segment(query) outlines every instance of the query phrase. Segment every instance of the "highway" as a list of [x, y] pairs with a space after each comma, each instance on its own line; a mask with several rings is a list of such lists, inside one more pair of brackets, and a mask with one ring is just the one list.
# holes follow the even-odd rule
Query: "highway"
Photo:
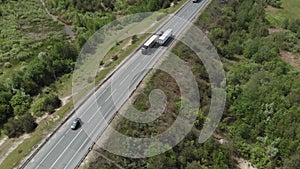
[[[29, 169], [75, 169], [82, 159], [89, 151], [89, 147], [93, 144], [96, 139], [100, 137], [103, 132], [120, 107], [129, 97], [146, 75], [149, 69], [153, 67], [158, 60], [168, 48], [164, 46], [161, 46], [150, 55], [142, 55], [140, 51], [136, 53], [119, 69], [115, 72], [113, 76], [109, 79], [82, 104], [71, 118], [64, 124], [60, 128], [27, 164], [24, 168]], [[192, 21], [196, 15], [200, 12], [209, 1], [210, 0], [203, 0], [199, 3], [193, 3], [190, 1], [176, 13], [176, 17], [172, 17], [158, 31], [164, 31], [171, 28], [175, 37], [180, 35], [187, 27], [187, 23], [182, 22], [178, 17], [188, 21]], [[75, 117], [81, 118], [82, 123], [80, 128], [76, 130], [71, 130], [70, 126]]]

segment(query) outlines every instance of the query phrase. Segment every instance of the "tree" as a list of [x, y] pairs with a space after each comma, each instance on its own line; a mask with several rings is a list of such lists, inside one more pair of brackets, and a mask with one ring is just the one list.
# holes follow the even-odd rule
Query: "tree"
[[10, 103], [11, 107], [12, 106], [14, 111], [14, 115], [17, 116], [24, 115], [28, 110], [30, 108], [31, 102], [32, 101], [30, 96], [25, 94], [24, 92], [19, 91], [11, 98]]
[[36, 82], [31, 79], [29, 73], [27, 73], [27, 65], [26, 68], [24, 72], [21, 71], [16, 73], [17, 74], [13, 74], [11, 84], [12, 88], [17, 89], [23, 91], [27, 94], [31, 95], [32, 96], [38, 94], [40, 88], [39, 87], [36, 83]]
[[10, 138], [18, 137], [23, 134], [23, 130], [21, 125], [20, 125], [19, 121], [14, 118], [10, 118], [9, 120], [8, 118], [8, 122], [4, 124], [4, 134], [8, 136]]
[[36, 127], [37, 127], [37, 123], [35, 122], [35, 118], [30, 114], [29, 113], [25, 115], [20, 117], [18, 120], [20, 121], [20, 125], [21, 125], [24, 132], [28, 133], [33, 132]]
[[29, 133], [33, 131], [37, 126], [37, 125], [33, 116], [29, 114], [26, 114], [22, 116], [18, 116], [17, 118], [10, 118], [6, 124], [4, 126], [4, 134], [5, 134], [10, 138], [18, 137], [24, 133], [24, 132]]
[[243, 47], [243, 43], [245, 35], [245, 32], [233, 32], [230, 37], [227, 47], [227, 52], [230, 56], [231, 55], [235, 54], [240, 55], [242, 54], [244, 49]]
[[55, 110], [57, 108], [61, 106], [61, 100], [57, 97], [59, 96], [52, 94], [48, 94], [50, 95], [47, 95], [44, 103], [45, 111], [49, 113], [53, 113]]
[[53, 94], [49, 94], [41, 96], [35, 100], [31, 107], [31, 110], [33, 114], [37, 116], [42, 116], [44, 113], [49, 112], [47, 113], [52, 113], [56, 110], [55, 109], [61, 106], [61, 101], [58, 97], [57, 95]]
[[45, 98], [43, 97], [38, 97], [33, 103], [31, 106], [31, 107], [30, 111], [36, 116], [42, 116], [45, 112], [44, 104], [45, 100]]

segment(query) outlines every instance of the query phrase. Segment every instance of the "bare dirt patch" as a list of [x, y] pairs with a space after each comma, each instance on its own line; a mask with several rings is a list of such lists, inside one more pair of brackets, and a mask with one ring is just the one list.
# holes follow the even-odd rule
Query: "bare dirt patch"
[[269, 5], [267, 7], [267, 11], [274, 12], [276, 12], [278, 9]]
[[280, 51], [281, 57], [284, 61], [289, 63], [293, 66], [297, 68], [300, 68], [300, 56], [287, 51]]
[[45, 113], [43, 116], [39, 117], [37, 117], [35, 122], [39, 124], [39, 122], [47, 118], [48, 117], [48, 113]]
[[125, 50], [133, 44], [132, 41], [132, 40], [131, 38], [128, 42], [128, 43], [125, 44], [123, 48], [122, 46], [122, 50]]
[[258, 169], [258, 168], [254, 166], [248, 161], [242, 158], [236, 158], [236, 159], [238, 163], [238, 165], [237, 166], [241, 169]]
[[68, 95], [70, 96], [67, 96], [63, 98], [61, 98], [62, 104], [61, 108], [62, 107], [65, 105], [71, 100], [72, 96], [73, 95]]
[[[239, 157], [234, 157], [234, 158], [237, 162], [237, 167], [241, 169], [258, 169], [258, 168], [250, 163], [250, 162], [243, 158]], [[225, 139], [224, 139], [222, 135], [215, 132], [216, 133], [213, 133], [214, 138], [216, 138], [219, 143], [223, 145], [227, 145], [229, 142]]]
[[268, 30], [269, 34], [273, 34], [274, 33], [283, 31], [284, 29], [279, 27], [275, 27], [273, 28], [269, 28]]

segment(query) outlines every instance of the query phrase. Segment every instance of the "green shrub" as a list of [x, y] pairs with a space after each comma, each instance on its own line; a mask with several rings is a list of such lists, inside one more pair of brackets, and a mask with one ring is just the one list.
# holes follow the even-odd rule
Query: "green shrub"
[[21, 52], [18, 54], [16, 59], [20, 61], [24, 61], [30, 57], [30, 53], [26, 52]]
[[31, 106], [31, 107], [30, 111], [36, 116], [40, 117], [41, 116], [45, 113], [44, 109], [44, 105], [45, 99], [44, 97], [40, 98], [39, 98], [35, 100]]
[[114, 61], [118, 59], [118, 55], [114, 55], [112, 58], [113, 62]]
[[20, 122], [20, 126], [21, 125], [24, 132], [28, 133], [33, 132], [36, 127], [37, 127], [37, 123], [35, 122], [35, 118], [31, 115], [29, 114], [25, 114], [27, 115], [22, 116], [19, 118]]
[[30, 108], [31, 102], [32, 101], [30, 96], [25, 94], [26, 93], [18, 91], [11, 99], [10, 101], [10, 105], [11, 105], [14, 111], [14, 113], [16, 116], [19, 115], [24, 115], [28, 110]]
[[1, 57], [1, 61], [3, 62], [7, 62], [11, 59], [10, 58], [6, 56], [2, 56], [4, 57]]
[[5, 62], [7, 63], [4, 63], [4, 68], [11, 68], [12, 66], [13, 65], [9, 62]]
[[9, 137], [10, 138], [18, 137], [23, 134], [23, 131], [21, 125], [19, 125], [17, 120], [13, 118], [10, 118], [6, 124], [4, 124], [4, 128], [3, 133]]
[[46, 112], [51, 114], [51, 113], [55, 112], [55, 109], [61, 106], [61, 101], [58, 97], [57, 95], [53, 94], [48, 94], [41, 97], [34, 101], [31, 107], [31, 110], [33, 114], [37, 116], [41, 116], [46, 113]]
[[33, 116], [29, 114], [27, 114], [22, 116], [21, 116], [17, 118], [10, 118], [6, 124], [4, 124], [4, 134], [8, 136], [10, 138], [18, 137], [25, 133], [29, 133], [33, 131], [37, 126], [37, 125]]

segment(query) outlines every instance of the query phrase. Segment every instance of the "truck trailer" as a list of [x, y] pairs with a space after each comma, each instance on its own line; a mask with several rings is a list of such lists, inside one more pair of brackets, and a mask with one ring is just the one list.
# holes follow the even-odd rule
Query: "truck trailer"
[[151, 48], [152, 48], [157, 44], [163, 46], [161, 45], [165, 45], [165, 44], [169, 38], [173, 36], [173, 34], [172, 36], [173, 30], [171, 29], [169, 29], [165, 31], [158, 35], [159, 34], [152, 35], [144, 44], [141, 49], [142, 53], [142, 54], [146, 55], [150, 53]]
[[142, 49], [142, 54], [148, 54], [149, 51], [151, 47], [153, 47], [156, 43], [157, 40], [159, 36], [158, 35], [154, 35], [152, 36], [146, 41], [144, 45], [143, 44], [141, 51]]
[[157, 41], [159, 45], [164, 45], [167, 40], [172, 36], [173, 30], [171, 29], [166, 30], [160, 37], [159, 37]]

